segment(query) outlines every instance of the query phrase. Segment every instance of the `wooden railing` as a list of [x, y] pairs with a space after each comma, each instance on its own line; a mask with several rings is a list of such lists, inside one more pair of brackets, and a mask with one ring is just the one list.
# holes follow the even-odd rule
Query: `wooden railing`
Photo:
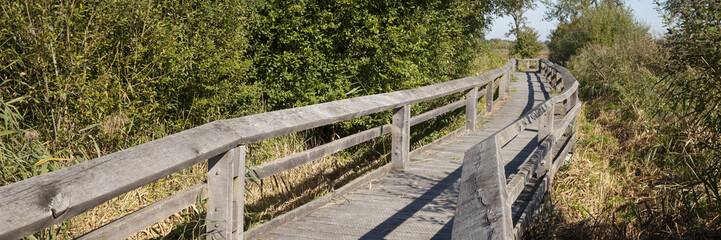
[[[502, 67], [479, 76], [464, 78], [419, 88], [354, 98], [302, 107], [213, 122], [159, 139], [49, 173], [0, 187], [0, 239], [14, 239], [32, 234], [76, 216], [115, 197], [203, 161], [208, 160], [207, 181], [188, 188], [119, 218], [80, 237], [80, 239], [123, 239], [195, 203], [197, 199], [207, 199], [206, 230], [209, 238], [228, 239], [252, 238], [329, 202], [333, 196], [345, 193], [357, 186], [392, 169], [401, 170], [408, 166], [409, 156], [422, 151], [424, 146], [410, 152], [410, 127], [440, 115], [465, 106], [466, 112], [466, 130], [475, 128], [479, 115], [477, 107], [480, 98], [487, 95], [485, 111], [492, 111], [494, 91], [498, 89], [501, 98], [506, 94], [516, 62], [513, 58]], [[328, 194], [243, 233], [244, 187], [251, 177], [261, 179], [313, 161], [386, 134], [392, 134], [391, 163], [360, 178]], [[246, 145], [263, 140], [388, 110], [393, 110], [392, 124], [372, 128], [311, 149], [247, 169], [245, 161]], [[411, 117], [410, 105], [465, 91], [466, 98], [436, 109]]]
[[[555, 173], [565, 161], [575, 143], [576, 135], [575, 131], [576, 117], [582, 107], [578, 99], [578, 82], [565, 68], [545, 60], [528, 59], [517, 61], [526, 63], [526, 69], [537, 69], [549, 82], [552, 89], [560, 92], [524, 115], [519, 119], [500, 131], [468, 150], [465, 154], [462, 169], [459, 198], [457, 204], [452, 233], [453, 239], [519, 239], [539, 208], [544, 195], [550, 186]], [[530, 158], [523, 163], [516, 174], [506, 179], [501, 148], [537, 119], [538, 126], [538, 145]], [[534, 177], [541, 181], [531, 200], [524, 209], [520, 218], [514, 226], [512, 219], [511, 206], [518, 198], [524, 188]], [[562, 108], [561, 114], [563, 117], [558, 126], [554, 126], [554, 117], [557, 108]], [[535, 62], [538, 67], [530, 68], [530, 62]], [[554, 152], [554, 147], [560, 150]]]

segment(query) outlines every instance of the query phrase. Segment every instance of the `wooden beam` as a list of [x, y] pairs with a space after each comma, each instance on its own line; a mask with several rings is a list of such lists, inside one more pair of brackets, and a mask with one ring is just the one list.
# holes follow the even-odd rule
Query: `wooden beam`
[[251, 168], [250, 175], [246, 178], [245, 182], [250, 183], [273, 175], [314, 161], [362, 143], [389, 133], [392, 131], [392, 125], [386, 123], [386, 125], [373, 128], [360, 132], [308, 150], [290, 155], [273, 161], [267, 162], [258, 166]]
[[508, 73], [502, 75], [499, 80], [499, 88], [498, 86], [499, 95], [498, 99], [504, 99], [507, 93], [507, 88], [508, 84], [506, 80], [507, 80]]
[[101, 239], [106, 240], [125, 239], [142, 230], [196, 203], [198, 199], [203, 199], [207, 196], [201, 193], [207, 193], [207, 184], [205, 182], [191, 186], [188, 188], [144, 207], [93, 230], [77, 238], [79, 240], [86, 240]]
[[488, 112], [492, 112], [493, 108], [493, 100], [495, 87], [493, 81], [489, 81], [487, 85], [486, 86], [486, 91], [485, 95], [486, 103], [486, 111]]
[[232, 202], [232, 238], [238, 240], [243, 240], [244, 224], [244, 204], [245, 182], [246, 147], [247, 146], [242, 145], [230, 150], [233, 170], [233, 178], [234, 176], [232, 195], [233, 193]]
[[466, 97], [466, 116], [465, 127], [469, 130], [475, 130], [477, 123], [477, 118], [476, 118], [478, 110], [477, 93], [478, 95], [478, 86], [477, 86], [467, 92]]
[[502, 157], [494, 135], [480, 143], [470, 148], [464, 155], [460, 184], [460, 190], [452, 230], [452, 239], [511, 239], [513, 227], [511, 216], [511, 205], [507, 203], [506, 181]]
[[415, 116], [411, 118], [410, 123], [411, 127], [421, 123], [446, 113], [450, 112], [466, 105], [466, 100], [459, 100], [454, 102], [432, 110], [423, 113]]
[[234, 160], [232, 159], [235, 155], [232, 150], [224, 154], [214, 157], [208, 160], [208, 181], [209, 199], [207, 205], [207, 209], [205, 223], [206, 227], [207, 239], [211, 240], [218, 239], [223, 239], [232, 240], [232, 232], [233, 214], [232, 210], [233, 202], [233, 166]]
[[405, 105], [401, 107], [394, 109], [393, 118], [392, 140], [391, 147], [392, 154], [391, 155], [393, 170], [404, 170], [409, 164], [410, 136], [410, 105]]

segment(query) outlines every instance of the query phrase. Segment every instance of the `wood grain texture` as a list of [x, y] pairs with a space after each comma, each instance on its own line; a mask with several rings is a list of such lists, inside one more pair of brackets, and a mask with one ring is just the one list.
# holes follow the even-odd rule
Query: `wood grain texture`
[[230, 150], [233, 170], [233, 174], [234, 182], [233, 180], [232, 201], [232, 238], [238, 240], [243, 240], [244, 224], [244, 209], [245, 183], [246, 145], [241, 145]]
[[253, 228], [244, 233], [244, 237], [247, 239], [255, 239], [280, 227], [296, 219], [307, 215], [325, 205], [338, 200], [351, 191], [356, 189], [367, 183], [384, 175], [389, 173], [391, 170], [391, 165], [387, 164], [363, 176], [358, 178], [329, 194], [327, 194], [301, 206], [291, 211]]
[[256, 180], [263, 179], [273, 175], [322, 158], [356, 145], [360, 144], [375, 138], [388, 134], [392, 131], [392, 124], [386, 124], [386, 125], [373, 128], [354, 134], [308, 150], [290, 155], [282, 158], [259, 165], [251, 168], [251, 174], [253, 175], [246, 178], [246, 183], [250, 183]]
[[77, 239], [82, 240], [105, 239], [103, 240], [125, 239], [142, 230], [196, 203], [200, 199], [205, 199], [206, 196], [201, 193], [207, 193], [207, 183], [200, 183], [158, 201], [117, 219], [107, 224], [93, 230], [77, 238]]
[[233, 206], [233, 169], [234, 157], [238, 157], [236, 151], [229, 151], [224, 154], [208, 159], [208, 193], [209, 199], [207, 203], [206, 220], [205, 220], [207, 239], [211, 240], [218, 239], [232, 240]]
[[410, 125], [413, 126], [421, 123], [446, 113], [450, 112], [466, 105], [466, 100], [459, 100], [454, 102], [432, 110], [417, 115], [412, 117], [410, 121]]
[[410, 105], [406, 105], [396, 109], [394, 109], [392, 127], [391, 159], [393, 170], [403, 170], [408, 166], [409, 162], [410, 140]]
[[492, 112], [493, 110], [494, 94], [495, 86], [493, 81], [490, 81], [486, 86], [486, 91], [485, 95], [486, 99], [486, 112]]
[[469, 90], [466, 96], [466, 107], [465, 112], [466, 110], [466, 116], [465, 127], [469, 130], [473, 130], [476, 128], [477, 122], [478, 103], [477, 102], [478, 87], [474, 87], [473, 89]]
[[494, 135], [465, 152], [464, 156], [458, 201], [454, 220], [452, 233], [453, 239], [511, 239], [513, 226], [511, 216], [511, 207], [507, 200], [505, 172], [503, 166], [501, 154]]

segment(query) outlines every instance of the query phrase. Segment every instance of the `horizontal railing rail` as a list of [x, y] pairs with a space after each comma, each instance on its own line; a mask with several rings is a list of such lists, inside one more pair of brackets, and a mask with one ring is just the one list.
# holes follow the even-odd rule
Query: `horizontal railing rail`
[[[328, 202], [337, 194], [341, 194], [391, 169], [402, 170], [408, 165], [409, 156], [423, 147], [410, 152], [410, 126], [420, 123], [465, 106], [466, 110], [466, 129], [474, 129], [479, 117], [477, 106], [480, 99], [486, 95], [486, 111], [492, 111], [494, 102], [493, 97], [497, 87], [501, 98], [507, 94], [512, 72], [516, 69], [516, 59], [511, 59], [502, 67], [478, 76], [464, 78], [413, 89], [353, 98], [337, 101], [213, 122], [49, 173], [0, 187], [0, 239], [20, 238], [62, 222], [120, 195], [208, 159], [208, 174], [207, 181], [188, 188], [117, 219], [80, 237], [82, 239], [123, 239], [179, 211], [196, 203], [197, 199], [207, 199], [206, 231], [209, 238], [223, 239], [252, 237], [290, 220]], [[243, 233], [244, 185], [235, 183], [249, 183], [299, 166], [386, 134], [392, 134], [391, 163], [360, 178], [329, 194]], [[392, 123], [363, 131], [305, 151], [247, 169], [245, 161], [246, 145], [267, 139], [331, 124], [371, 114], [393, 110]], [[410, 105], [465, 91], [466, 98], [412, 117], [410, 115]]]
[[[452, 232], [453, 239], [519, 239], [536, 213], [557, 169], [565, 162], [566, 153], [570, 152], [575, 142], [575, 127], [576, 117], [582, 107], [578, 99], [578, 83], [566, 68], [541, 59], [518, 59], [517, 63], [525, 62], [527, 69], [536, 69], [546, 78], [553, 89], [561, 92], [535, 107], [511, 124], [465, 152], [460, 183], [460, 190]], [[529, 159], [522, 163], [517, 173], [506, 179], [501, 148], [514, 138], [534, 121], [538, 123], [537, 146]], [[524, 188], [534, 178], [540, 179], [541, 182], [531, 200], [522, 211], [519, 221], [514, 224], [512, 220], [511, 205], [517, 201]], [[558, 126], [554, 126], [554, 116], [558, 104], [563, 104], [561, 113], [564, 117], [560, 121]], [[553, 152], [554, 146], [561, 146], [557, 152]], [[564, 142], [560, 142], [564, 134], [567, 135]], [[537, 65], [532, 68], [528, 65], [532, 62]]]

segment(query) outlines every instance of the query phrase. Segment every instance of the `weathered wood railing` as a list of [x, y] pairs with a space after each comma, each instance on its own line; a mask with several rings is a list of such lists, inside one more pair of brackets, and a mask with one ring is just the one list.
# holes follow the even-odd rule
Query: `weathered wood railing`
[[[541, 59], [516, 59], [516, 65], [518, 68], [518, 70], [534, 70], [538, 71], [540, 67], [541, 67], [540, 62]], [[521, 66], [523, 66], [525, 67], [521, 69]]]
[[[575, 127], [576, 117], [582, 107], [578, 99], [578, 81], [563, 67], [545, 60], [529, 59], [518, 61], [526, 63], [526, 69], [536, 69], [547, 78], [552, 88], [561, 92], [534, 108], [516, 121], [470, 149], [465, 153], [462, 170], [459, 196], [452, 233], [453, 239], [519, 239], [539, 209], [541, 200], [550, 186], [555, 173], [565, 161], [575, 142]], [[537, 119], [538, 126], [538, 145], [533, 155], [520, 166], [518, 173], [506, 179], [501, 148]], [[532, 196], [531, 202], [526, 205], [519, 220], [514, 224], [512, 219], [511, 206], [518, 198], [524, 188], [534, 177], [541, 181], [539, 186]], [[554, 115], [558, 104], [563, 104], [562, 118], [559, 125], [554, 127]], [[529, 68], [529, 63], [535, 61], [538, 68]], [[560, 150], [554, 152], [554, 147]]]
[[[440, 115], [465, 106], [467, 130], [475, 128], [479, 115], [477, 105], [482, 96], [487, 96], [485, 111], [492, 111], [494, 91], [498, 88], [500, 98], [506, 94], [516, 62], [512, 58], [502, 67], [479, 76], [464, 78], [419, 88], [355, 98], [213, 122], [56, 171], [0, 187], [0, 239], [14, 239], [29, 235], [69, 219], [120, 195], [208, 159], [208, 181], [195, 185], [119, 218], [112, 222], [85, 234], [79, 239], [123, 239], [179, 211], [196, 203], [196, 199], [208, 199], [206, 228], [209, 238], [232, 239], [252, 238], [329, 202], [333, 196], [344, 193], [392, 169], [401, 170], [408, 166], [409, 156], [421, 151], [423, 147], [409, 152], [410, 127]], [[244, 188], [250, 176], [261, 179], [313, 161], [388, 133], [392, 134], [391, 163], [360, 178], [327, 195], [243, 233]], [[246, 145], [263, 140], [388, 110], [393, 110], [392, 123], [363, 131], [312, 149], [247, 169], [245, 161]], [[409, 112], [411, 105], [459, 92], [467, 92], [466, 98], [412, 117]], [[484, 92], [478, 90], [485, 86]]]

